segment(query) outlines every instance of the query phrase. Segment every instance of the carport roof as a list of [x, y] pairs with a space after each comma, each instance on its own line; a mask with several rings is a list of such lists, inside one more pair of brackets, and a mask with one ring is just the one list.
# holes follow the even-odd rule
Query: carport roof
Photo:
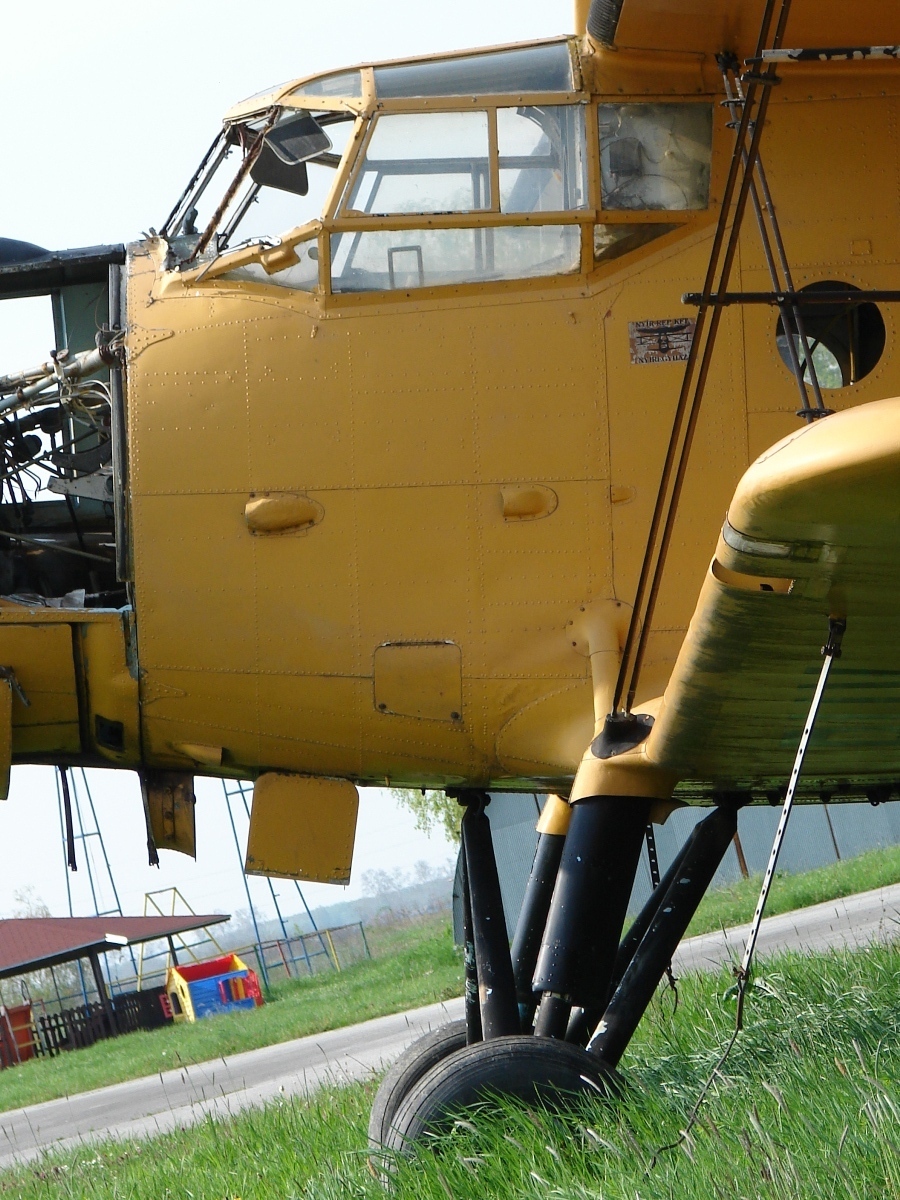
[[143, 943], [230, 920], [229, 914], [195, 915], [118, 917], [20, 918], [0, 920], [0, 979], [22, 974], [111, 950], [121, 950], [125, 945]]

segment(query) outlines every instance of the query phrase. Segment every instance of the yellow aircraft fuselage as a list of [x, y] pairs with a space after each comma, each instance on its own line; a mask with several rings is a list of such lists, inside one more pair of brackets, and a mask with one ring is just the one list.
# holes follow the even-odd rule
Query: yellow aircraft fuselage
[[[363, 68], [355, 95], [308, 82], [232, 110], [229, 129], [278, 111], [349, 117], [353, 124], [321, 217], [274, 242], [173, 256], [168, 239], [154, 236], [129, 246], [125, 273], [128, 544], [133, 605], [128, 611], [0, 608], [0, 659], [14, 667], [31, 707], [12, 697], [12, 760], [98, 763], [247, 778], [272, 770], [377, 784], [555, 790], [567, 787], [610, 697], [682, 376], [691, 312], [680, 297], [701, 287], [733, 143], [720, 73], [711, 54], [607, 52], [581, 37], [556, 43], [572, 60], [572, 81], [547, 90], [527, 83], [502, 93], [416, 94], [416, 83], [379, 90], [378, 70]], [[787, 68], [770, 104], [762, 152], [797, 288], [828, 280], [860, 288], [890, 287], [900, 256], [900, 73], [894, 61]], [[762, 306], [725, 312], [637, 701], [650, 701], [665, 689], [736, 482], [762, 450], [799, 427], [797, 386], [776, 344], [777, 310]], [[392, 207], [361, 199], [380, 123], [414, 116], [466, 137], [485, 135], [479, 203], [418, 212], [412, 191]], [[553, 109], [554, 130], [569, 130], [565, 168], [551, 164], [534, 208], [508, 211], [527, 134], [515, 122]], [[882, 305], [883, 346], [870, 370], [851, 360], [826, 400], [835, 410], [900, 393], [893, 310]], [[766, 290], [770, 283], [753, 220], [746, 221], [731, 282], [733, 290]], [[546, 207], [561, 172], [575, 172], [575, 194]], [[668, 143], [653, 142], [641, 121], [665, 130]], [[355, 267], [368, 244], [379, 264]], [[379, 162], [397, 162], [396, 138]], [[102, 734], [120, 722], [119, 742]]]

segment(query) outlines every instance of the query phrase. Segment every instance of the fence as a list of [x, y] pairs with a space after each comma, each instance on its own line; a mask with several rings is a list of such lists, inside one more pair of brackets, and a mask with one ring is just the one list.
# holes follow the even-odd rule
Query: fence
[[362, 922], [356, 922], [286, 939], [273, 939], [238, 949], [234, 952], [270, 984], [281, 980], [306, 977], [325, 971], [340, 971], [355, 963], [372, 957]]
[[[362, 921], [279, 939], [272, 939], [237, 947], [226, 946], [226, 952], [237, 954], [267, 984], [291, 978], [303, 978], [324, 971], [340, 970], [366, 958], [372, 958]], [[144, 988], [164, 984], [171, 953], [168, 948], [144, 955], [144, 962], [163, 959], [165, 966], [144, 972], [142, 982]], [[110, 988], [115, 994], [133, 988], [136, 981], [133, 976], [110, 979]], [[187, 962], [186, 955], [179, 954], [180, 961]]]
[[[790, 874], [846, 859], [873, 848], [900, 844], [900, 801], [885, 802], [873, 807], [867, 803], [833, 802], [826, 804], [802, 804], [794, 810], [779, 862], [779, 870]], [[535, 822], [543, 799], [529, 793], [494, 793], [489, 811], [507, 926], [512, 938], [537, 844]], [[743, 855], [750, 873], [763, 872], [780, 814], [780, 807], [752, 806], [740, 811], [738, 825]], [[674, 812], [663, 826], [655, 829], [660, 869], [665, 871], [695, 823], [709, 813], [709, 808], [689, 807]], [[628, 907], [629, 916], [637, 914], [652, 890], [645, 848]], [[740, 879], [742, 871], [736, 846], [730, 847], [713, 881], [713, 888]], [[454, 936], [458, 942], [462, 940], [462, 887], [459, 865], [454, 885], [453, 918]]]
[[34, 1026], [36, 1033], [36, 1050], [40, 1055], [54, 1056], [64, 1051], [93, 1045], [98, 1041], [121, 1034], [157, 1027], [167, 1022], [158, 990], [144, 992], [133, 992], [117, 996], [111, 1001], [112, 1021], [105, 1006], [98, 1001], [62, 1009], [57, 1012], [44, 1012], [34, 1017]]

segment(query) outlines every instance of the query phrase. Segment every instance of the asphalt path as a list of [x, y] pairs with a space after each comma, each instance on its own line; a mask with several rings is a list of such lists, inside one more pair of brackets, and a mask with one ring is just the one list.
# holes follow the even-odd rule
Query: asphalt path
[[[61, 1150], [99, 1140], [154, 1136], [211, 1117], [224, 1117], [291, 1095], [308, 1095], [325, 1084], [340, 1084], [371, 1076], [397, 1057], [412, 1040], [436, 1026], [464, 1015], [461, 998], [312, 1036], [0, 1114], [0, 1167], [38, 1158], [49, 1149]], [[787, 949], [813, 952], [835, 947], [860, 947], [872, 942], [894, 940], [900, 933], [900, 884], [765, 919], [756, 950], [759, 958]], [[740, 959], [749, 929], [748, 925], [689, 939], [680, 946], [674, 962], [676, 972], [717, 970]]]

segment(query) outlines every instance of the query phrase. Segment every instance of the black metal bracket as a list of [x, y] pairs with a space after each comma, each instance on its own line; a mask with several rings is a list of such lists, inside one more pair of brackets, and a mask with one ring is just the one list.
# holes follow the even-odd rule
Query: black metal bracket
[[839, 618], [829, 618], [829, 631], [828, 638], [821, 650], [822, 657], [840, 658], [842, 654], [841, 644], [843, 636], [846, 630], [847, 623], [845, 619]]
[[606, 760], [633, 748], [641, 743], [650, 735], [655, 719], [647, 714], [636, 714], [629, 712], [612, 712], [606, 716], [603, 731], [591, 742], [591, 752], [597, 759]]
[[690, 292], [682, 294], [682, 303], [689, 306], [709, 305], [715, 307], [725, 307], [735, 305], [766, 305], [774, 307], [820, 305], [840, 305], [855, 306], [868, 302], [892, 303], [900, 302], [900, 289], [855, 289], [811, 290], [752, 291], [713, 293], [708, 295], [698, 292]]
[[740, 77], [742, 83], [754, 83], [761, 86], [775, 86], [782, 84], [782, 79], [778, 76], [774, 74], [763, 74], [753, 71], [745, 71]]

